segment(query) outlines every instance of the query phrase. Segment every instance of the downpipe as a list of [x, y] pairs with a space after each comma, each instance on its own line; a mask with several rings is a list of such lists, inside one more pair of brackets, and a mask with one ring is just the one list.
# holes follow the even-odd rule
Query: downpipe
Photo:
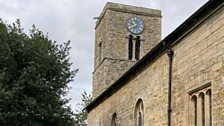
[[168, 77], [169, 75], [168, 80], [168, 107], [167, 111], [168, 115], [168, 126], [171, 126], [171, 121], [172, 107], [171, 105], [172, 101], [172, 72], [173, 58], [174, 52], [169, 44], [167, 47], [166, 45], [167, 50], [167, 54], [169, 59], [169, 71], [168, 75], [169, 73]]

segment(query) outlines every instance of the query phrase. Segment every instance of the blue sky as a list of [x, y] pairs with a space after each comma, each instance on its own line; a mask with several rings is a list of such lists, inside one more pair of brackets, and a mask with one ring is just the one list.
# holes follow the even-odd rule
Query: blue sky
[[108, 0], [110, 1], [104, 0], [0, 0], [0, 18], [5, 21], [9, 23], [15, 22], [17, 18], [21, 20], [21, 24], [27, 34], [33, 23], [38, 28], [44, 32], [49, 34], [49, 38], [56, 41], [61, 43], [71, 39], [71, 46], [72, 48], [70, 54], [74, 69], [78, 67], [79, 71], [75, 78], [73, 82], [69, 84], [72, 88], [67, 96], [72, 99], [70, 103], [74, 111], [76, 107], [77, 102], [79, 102], [81, 97], [81, 93], [85, 90], [89, 93], [91, 93], [92, 75], [93, 68], [94, 42], [94, 33], [95, 21], [92, 17], [98, 17], [104, 6], [107, 2], [113, 2], [125, 4], [150, 8], [159, 9], [162, 11], [162, 39], [166, 36], [171, 32], [200, 7], [209, 0]]

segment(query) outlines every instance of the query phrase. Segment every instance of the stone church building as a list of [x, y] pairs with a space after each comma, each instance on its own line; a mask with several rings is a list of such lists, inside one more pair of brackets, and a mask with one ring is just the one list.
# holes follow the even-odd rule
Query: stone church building
[[224, 0], [210, 0], [200, 8], [170, 34], [161, 41], [161, 11], [153, 9], [132, 6], [108, 2], [97, 20], [95, 30], [95, 50], [93, 80], [93, 100], [86, 108], [88, 115], [88, 126], [224, 126]]

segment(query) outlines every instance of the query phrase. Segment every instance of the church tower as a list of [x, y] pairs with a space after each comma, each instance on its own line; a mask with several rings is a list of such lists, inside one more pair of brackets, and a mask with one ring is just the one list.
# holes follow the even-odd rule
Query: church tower
[[95, 30], [95, 50], [94, 61], [93, 84], [93, 98], [97, 97], [119, 78], [129, 68], [140, 59], [158, 43], [160, 42], [161, 38], [161, 12], [158, 10], [151, 9], [120, 4], [108, 2], [101, 13], [96, 23]]

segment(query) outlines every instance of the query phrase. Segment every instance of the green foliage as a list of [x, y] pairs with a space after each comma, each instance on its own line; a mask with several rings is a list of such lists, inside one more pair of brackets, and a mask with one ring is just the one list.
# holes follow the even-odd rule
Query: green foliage
[[85, 90], [82, 94], [82, 98], [81, 101], [82, 99], [81, 103], [78, 103], [77, 105], [78, 109], [76, 111], [75, 116], [75, 120], [76, 124], [78, 124], [80, 126], [86, 126], [87, 124], [87, 111], [83, 109], [85, 108], [92, 102], [92, 98], [91, 95], [87, 94]]
[[30, 35], [25, 34], [21, 27], [18, 19], [15, 24], [9, 25], [0, 20], [0, 125], [3, 126], [72, 126], [74, 119], [72, 118], [73, 114], [69, 106], [65, 105], [70, 101], [64, 97], [68, 92], [69, 87], [67, 85], [73, 78], [77, 70], [71, 70], [71, 64], [69, 61], [69, 41], [59, 45], [54, 41], [48, 39], [48, 36], [44, 35], [41, 31], [35, 28], [35, 25], [30, 31]]

